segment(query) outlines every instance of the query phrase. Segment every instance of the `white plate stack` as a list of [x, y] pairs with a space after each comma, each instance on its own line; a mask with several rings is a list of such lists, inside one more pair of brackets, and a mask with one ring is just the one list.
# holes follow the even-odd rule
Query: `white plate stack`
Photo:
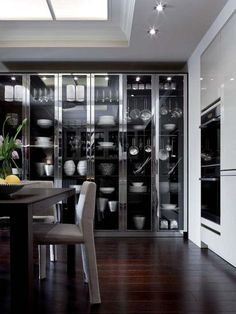
[[35, 140], [35, 145], [42, 147], [48, 147], [52, 145], [52, 142], [50, 137], [36, 137]]
[[133, 186], [133, 185], [129, 187], [130, 192], [135, 193], [143, 193], [147, 192], [147, 186], [142, 186], [144, 185], [140, 186]]
[[86, 175], [87, 173], [87, 161], [85, 160], [81, 160], [78, 162], [77, 169], [78, 173], [82, 176]]
[[100, 117], [99, 116], [98, 125], [115, 125], [115, 121], [114, 116], [109, 115], [105, 115]]

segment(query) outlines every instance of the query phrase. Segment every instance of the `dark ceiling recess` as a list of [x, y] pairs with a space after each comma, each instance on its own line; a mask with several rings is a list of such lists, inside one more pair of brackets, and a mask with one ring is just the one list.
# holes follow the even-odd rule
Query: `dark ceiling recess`
[[118, 73], [127, 72], [157, 72], [162, 71], [183, 72], [185, 68], [186, 62], [170, 63], [146, 62], [2, 62], [7, 67], [8, 71], [15, 72], [65, 72], [120, 72]]

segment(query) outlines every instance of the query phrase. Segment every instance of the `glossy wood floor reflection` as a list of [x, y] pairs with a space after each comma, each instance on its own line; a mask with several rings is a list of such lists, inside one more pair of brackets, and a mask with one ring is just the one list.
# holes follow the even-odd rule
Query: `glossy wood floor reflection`
[[[82, 279], [82, 270], [79, 255], [78, 258], [76, 276], [72, 278], [67, 276], [64, 258], [55, 264], [49, 263], [48, 268], [47, 279], [39, 283], [37, 279], [38, 270], [35, 258], [35, 314], [63, 314], [96, 313], [103, 314], [180, 313], [188, 314], [195, 313], [236, 313], [236, 270], [212, 252], [207, 250], [201, 250], [193, 244], [180, 238], [160, 238], [156, 239], [146, 238], [115, 238], [98, 238], [96, 242], [99, 276], [102, 302], [100, 306], [90, 306], [88, 300], [88, 290]], [[0, 314], [9, 313], [10, 304], [9, 289], [9, 239], [5, 231], [0, 238]]]

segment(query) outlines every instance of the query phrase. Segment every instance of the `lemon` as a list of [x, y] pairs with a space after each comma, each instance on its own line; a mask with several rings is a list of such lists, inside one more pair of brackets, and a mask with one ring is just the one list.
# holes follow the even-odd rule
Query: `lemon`
[[4, 179], [0, 178], [0, 184], [6, 184], [6, 181]]
[[19, 184], [21, 181], [18, 176], [14, 175], [8, 175], [5, 179], [6, 183], [9, 184]]

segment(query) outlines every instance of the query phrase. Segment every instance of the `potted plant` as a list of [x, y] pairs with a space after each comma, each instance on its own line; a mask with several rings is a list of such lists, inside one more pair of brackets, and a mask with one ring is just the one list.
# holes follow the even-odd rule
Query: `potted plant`
[[17, 128], [16, 132], [14, 136], [10, 136], [9, 133], [5, 134], [5, 125], [7, 121], [10, 117], [7, 117], [4, 122], [3, 125], [2, 131], [2, 135], [0, 135], [0, 178], [4, 178], [9, 175], [12, 174], [12, 165], [13, 163], [16, 168], [18, 168], [15, 161], [17, 159], [19, 159], [19, 155], [17, 151], [17, 149], [21, 148], [22, 144], [21, 140], [17, 138], [17, 137], [24, 126], [25, 126], [27, 119], [24, 119], [20, 125]]

